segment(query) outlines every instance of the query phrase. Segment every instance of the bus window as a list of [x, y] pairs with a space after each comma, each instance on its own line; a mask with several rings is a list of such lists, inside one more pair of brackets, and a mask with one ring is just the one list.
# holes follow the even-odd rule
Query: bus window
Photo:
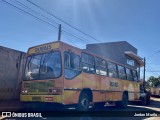
[[60, 76], [61, 74], [61, 61], [60, 52], [53, 52], [45, 54], [44, 54], [42, 58], [41, 66], [40, 71], [40, 79], [45, 79], [56, 78]]
[[100, 74], [99, 63], [99, 58], [96, 57], [95, 60], [95, 65], [96, 73], [99, 74]]
[[75, 77], [80, 74], [81, 70], [80, 69], [80, 56], [77, 55], [73, 53], [68, 52], [64, 52], [64, 63], [65, 71], [64, 69], [65, 78], [67, 79], [71, 79]]
[[130, 69], [126, 68], [127, 80], [133, 80], [133, 78], [132, 73]]
[[96, 73], [100, 75], [104, 75], [107, 76], [107, 70], [106, 61], [100, 58], [95, 58], [96, 64]]
[[90, 73], [95, 73], [95, 64], [94, 57], [91, 55], [84, 53], [82, 53], [82, 66], [83, 72]]
[[126, 78], [125, 67], [118, 65], [118, 74], [120, 79], [124, 79], [125, 81]]
[[64, 57], [64, 64], [65, 68], [70, 68], [70, 53], [65, 52]]
[[28, 57], [26, 67], [25, 74], [24, 78], [25, 76], [25, 80], [28, 80], [39, 79], [39, 71], [40, 65], [41, 55], [35, 55], [37, 56]]
[[76, 70], [80, 70], [80, 57], [77, 55], [72, 53], [70, 58], [70, 62], [71, 68]]
[[29, 57], [28, 57], [25, 71], [24, 78], [25, 80], [46, 79], [56, 78], [60, 76], [61, 74], [61, 61], [60, 52], [51, 52], [49, 53], [36, 55]]
[[137, 71], [135, 70], [131, 71], [133, 72], [133, 75], [134, 81], [138, 81]]
[[114, 77], [114, 78], [118, 77], [117, 72], [116, 64], [112, 63], [113, 62], [108, 62], [108, 73], [109, 77]]

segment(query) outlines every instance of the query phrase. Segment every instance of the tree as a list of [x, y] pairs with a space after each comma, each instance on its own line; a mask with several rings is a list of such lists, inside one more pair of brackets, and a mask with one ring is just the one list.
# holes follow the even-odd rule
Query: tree
[[160, 76], [157, 78], [153, 76], [150, 76], [148, 80], [146, 81], [148, 86], [151, 87], [160, 87]]

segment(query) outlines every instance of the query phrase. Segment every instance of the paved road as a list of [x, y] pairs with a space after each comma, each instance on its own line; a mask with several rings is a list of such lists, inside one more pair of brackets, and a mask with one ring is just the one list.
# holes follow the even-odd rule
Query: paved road
[[[87, 114], [87, 115], [79, 117], [64, 117], [63, 112], [60, 111], [58, 114], [63, 117], [47, 117], [37, 118], [38, 119], [43, 120], [41, 119], [54, 120], [73, 120], [125, 120], [143, 120], [141, 119], [148, 120], [160, 120], [160, 116], [158, 117], [150, 117], [146, 116], [138, 117], [133, 117], [129, 115], [138, 114], [142, 113], [141, 114], [141, 115], [144, 114], [151, 112], [153, 113], [160, 112], [160, 98], [151, 97], [151, 104], [148, 106], [143, 106], [132, 104], [133, 105], [128, 105], [127, 109], [124, 109], [118, 108], [114, 106], [97, 107], [91, 108], [90, 107], [89, 112], [93, 112], [91, 114], [91, 116]], [[68, 108], [64, 110], [67, 111], [72, 111], [67, 114], [74, 114], [74, 109], [70, 108]], [[110, 117], [107, 117], [103, 114], [106, 114], [110, 116]], [[126, 116], [128, 115], [130, 117], [123, 117], [121, 116]], [[101, 117], [101, 113], [103, 115], [104, 117]], [[98, 114], [99, 115], [95, 117], [96, 114]], [[13, 118], [10, 118], [10, 120], [13, 120]], [[157, 114], [153, 114], [151, 115], [155, 115]], [[114, 117], [111, 117], [112, 115]]]
[[[143, 120], [141, 119], [148, 120], [160, 120], [160, 114], [157, 114], [157, 112], [160, 112], [160, 98], [153, 98], [152, 96], [151, 100], [151, 104], [148, 106], [142, 106], [134, 104], [128, 105], [127, 109], [124, 109], [118, 108], [114, 106], [109, 105], [104, 107], [98, 107], [90, 108], [89, 111], [90, 111], [88, 116], [88, 114], [84, 117], [85, 116], [79, 117], [71, 117], [67, 118], [63, 117], [57, 117], [59, 118], [54, 117], [48, 118], [50, 117], [44, 118], [41, 119], [53, 120], [51, 119], [58, 120], [62, 120], [66, 119], [73, 120], [116, 120], [114, 119], [123, 120]], [[134, 114], [140, 114], [141, 112], [141, 115], [146, 114], [143, 116], [134, 117]], [[75, 110], [70, 108], [68, 111], [73, 111]], [[151, 113], [148, 117], [147, 115], [146, 117], [147, 113]], [[103, 114], [106, 114], [110, 117], [107, 117]], [[158, 117], [152, 117], [150, 116], [155, 116], [158, 115]], [[122, 116], [130, 116], [128, 117], [120, 117]], [[98, 114], [98, 116], [96, 116], [97, 112]], [[100, 116], [102, 115], [103, 117]], [[95, 115], [93, 115], [94, 113]], [[73, 113], [74, 115], [74, 112]], [[111, 115], [108, 115], [109, 114]]]

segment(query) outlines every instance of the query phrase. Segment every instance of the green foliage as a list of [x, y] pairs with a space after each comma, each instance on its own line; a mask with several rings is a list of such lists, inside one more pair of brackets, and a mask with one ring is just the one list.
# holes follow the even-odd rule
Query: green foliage
[[146, 82], [146, 87], [160, 87], [160, 76], [156, 78], [157, 77], [151, 76], [150, 76], [148, 80]]

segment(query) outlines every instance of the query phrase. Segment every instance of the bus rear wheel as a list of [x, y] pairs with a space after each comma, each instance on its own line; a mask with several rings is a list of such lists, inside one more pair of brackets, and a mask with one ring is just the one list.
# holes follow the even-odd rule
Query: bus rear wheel
[[84, 93], [83, 92], [80, 96], [78, 103], [77, 108], [79, 111], [87, 111], [89, 108], [89, 101], [90, 103], [88, 94]]
[[150, 96], [147, 96], [146, 104], [149, 105], [150, 105]]
[[123, 94], [122, 99], [121, 101], [116, 102], [116, 106], [117, 106], [124, 109], [125, 108], [127, 107], [128, 103], [128, 98], [126, 94]]
[[140, 105], [150, 105], [150, 96], [148, 95], [147, 94], [146, 98], [142, 98], [140, 103], [142, 104]]

